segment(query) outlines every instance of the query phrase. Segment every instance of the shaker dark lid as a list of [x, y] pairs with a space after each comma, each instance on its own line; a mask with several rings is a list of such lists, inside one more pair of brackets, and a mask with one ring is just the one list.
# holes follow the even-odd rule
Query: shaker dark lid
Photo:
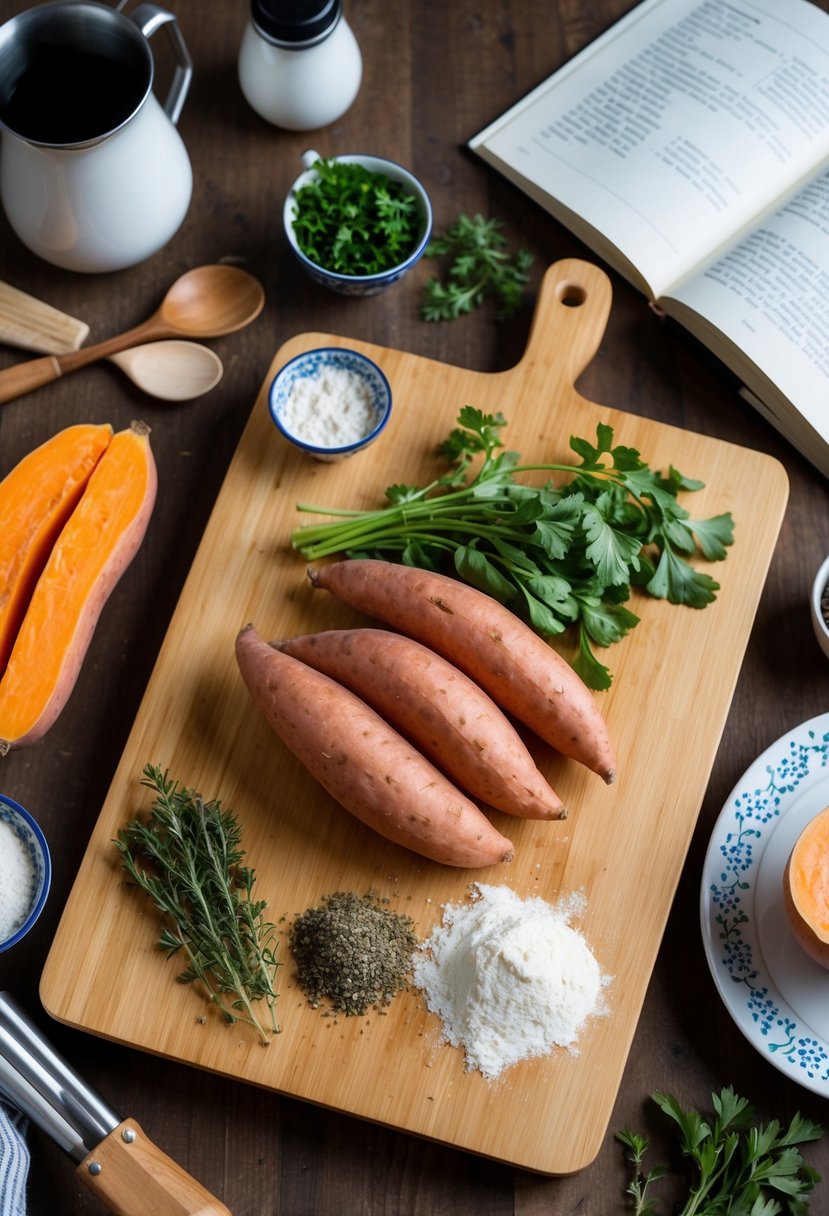
[[254, 24], [266, 38], [285, 44], [305, 44], [320, 40], [329, 32], [340, 18], [342, 11], [342, 0], [252, 0], [251, 10]]

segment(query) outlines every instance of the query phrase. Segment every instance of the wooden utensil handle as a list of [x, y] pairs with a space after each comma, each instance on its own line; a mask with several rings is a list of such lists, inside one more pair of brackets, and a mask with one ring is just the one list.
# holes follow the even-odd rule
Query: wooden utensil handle
[[204, 1216], [231, 1216], [229, 1210], [151, 1141], [136, 1121], [127, 1118], [107, 1136], [78, 1166], [77, 1174], [117, 1216]]
[[0, 371], [0, 403], [8, 402], [34, 389], [58, 379], [62, 374], [62, 368], [57, 358], [53, 354], [39, 358], [25, 361]]
[[73, 317], [7, 283], [0, 281], [0, 341], [42, 354], [55, 354], [77, 349], [89, 334], [89, 325]]

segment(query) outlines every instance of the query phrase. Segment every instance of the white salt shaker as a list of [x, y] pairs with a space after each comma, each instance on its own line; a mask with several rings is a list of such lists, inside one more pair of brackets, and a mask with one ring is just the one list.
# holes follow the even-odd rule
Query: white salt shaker
[[251, 0], [251, 16], [243, 36], [238, 59], [239, 82], [246, 100], [261, 117], [274, 125], [291, 130], [313, 130], [327, 125], [344, 114], [356, 97], [362, 78], [362, 58], [356, 39], [343, 14], [342, 0]]

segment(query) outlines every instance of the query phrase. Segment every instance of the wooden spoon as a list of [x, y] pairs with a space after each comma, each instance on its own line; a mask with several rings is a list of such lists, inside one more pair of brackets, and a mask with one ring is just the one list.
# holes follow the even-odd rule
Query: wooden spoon
[[7, 402], [81, 367], [144, 343], [166, 338], [215, 337], [241, 329], [259, 315], [265, 303], [264, 290], [255, 278], [237, 267], [215, 264], [193, 269], [182, 276], [171, 286], [158, 309], [143, 323], [105, 341], [62, 354], [30, 360], [0, 371], [0, 403]]
[[[190, 400], [211, 390], [223, 376], [223, 366], [217, 354], [203, 345], [182, 339], [169, 339], [134, 347], [107, 357], [141, 390], [159, 399], [170, 401]], [[0, 280], [0, 342], [41, 354], [59, 354], [78, 349], [90, 330], [87, 324]]]
[[198, 343], [177, 339], [142, 344], [108, 356], [108, 360], [117, 365], [141, 390], [158, 399], [169, 401], [186, 401], [210, 391], [222, 378], [223, 366], [219, 357], [211, 348]]

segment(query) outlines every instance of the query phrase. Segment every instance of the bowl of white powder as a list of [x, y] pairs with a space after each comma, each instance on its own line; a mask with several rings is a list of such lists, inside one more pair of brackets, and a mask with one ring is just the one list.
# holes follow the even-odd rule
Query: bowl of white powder
[[0, 795], [0, 952], [5, 951], [20, 941], [34, 925], [44, 907], [51, 881], [51, 859], [45, 838], [38, 824], [24, 808], [5, 795]]
[[310, 350], [291, 359], [278, 371], [269, 389], [268, 403], [271, 417], [280, 433], [300, 450], [321, 461], [336, 461], [360, 451], [376, 440], [387, 424], [391, 413], [392, 395], [387, 377], [373, 361], [355, 350], [337, 347], [325, 347]]

